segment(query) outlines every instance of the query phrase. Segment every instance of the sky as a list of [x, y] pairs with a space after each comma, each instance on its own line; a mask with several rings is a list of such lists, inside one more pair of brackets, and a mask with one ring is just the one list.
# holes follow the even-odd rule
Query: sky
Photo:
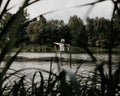
[[[29, 15], [30, 18], [33, 18], [40, 15], [50, 11], [57, 10], [52, 13], [46, 14], [45, 17], [47, 19], [56, 19], [60, 20], [62, 19], [66, 22], [67, 22], [70, 16], [77, 15], [83, 19], [84, 19], [88, 16], [92, 18], [99, 17], [104, 17], [110, 19], [112, 15], [113, 4], [112, 3], [110, 0], [108, 0], [102, 3], [99, 3], [93, 6], [94, 7], [89, 6], [79, 7], [73, 7], [76, 6], [81, 5], [96, 1], [97, 0], [42, 0], [38, 2], [33, 4], [28, 7], [27, 8]], [[18, 8], [19, 5], [23, 3], [20, 3], [25, 0], [12, 0], [10, 5], [9, 6], [9, 7], [14, 6], [16, 6], [11, 10], [10, 11], [10, 12], [15, 13]], [[87, 14], [88, 13], [90, 14]]]

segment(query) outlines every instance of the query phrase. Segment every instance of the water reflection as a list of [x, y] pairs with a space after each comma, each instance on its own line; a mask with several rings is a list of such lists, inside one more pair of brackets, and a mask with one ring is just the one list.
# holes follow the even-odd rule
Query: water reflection
[[[22, 52], [18, 54], [18, 57], [32, 58], [40, 58], [49, 57], [53, 57], [57, 56], [60, 57], [60, 56], [59, 52], [55, 53], [32, 53], [26, 52]], [[91, 60], [91, 57], [87, 54], [82, 53], [80, 54], [71, 54], [71, 58], [74, 59], [90, 60]], [[92, 54], [99, 60], [103, 60], [107, 61], [108, 59], [108, 54]], [[120, 57], [120, 55], [118, 54], [113, 54], [112, 57], [114, 61], [119, 61]], [[69, 58], [70, 56], [70, 54], [68, 53], [63, 53], [62, 57], [63, 55], [63, 58]], [[14, 52], [9, 55], [14, 55], [15, 53]]]
[[[50, 71], [50, 63], [52, 62], [48, 61], [41, 62], [29, 61], [27, 62], [23, 60], [24, 61], [18, 62], [14, 62], [10, 68], [16, 70], [21, 70], [26, 69], [20, 73], [25, 74], [32, 74], [37, 70], [42, 70], [42, 72], [44, 72], [45, 77], [48, 77], [48, 73], [46, 73]], [[70, 62], [62, 62], [63, 64], [63, 66], [61, 66], [63, 69], [72, 71], [73, 73], [78, 72], [76, 73], [84, 75], [88, 75], [91, 73], [89, 72], [94, 72], [96, 67], [96, 65], [92, 62], [73, 62], [71, 63], [72, 65], [70, 69]], [[17, 56], [19, 57], [34, 58], [51, 57], [55, 57], [56, 55], [56, 53], [25, 53], [27, 52], [23, 53], [25, 52], [21, 53]], [[91, 60], [90, 56], [87, 54], [72, 54], [72, 58], [70, 59], [74, 59], [78, 58], [76, 59], [87, 60]], [[99, 60], [106, 61], [108, 60], [108, 56], [105, 54], [95, 54], [94, 56]], [[54, 60], [52, 63], [52, 69], [53, 73], [54, 73], [58, 72], [57, 68], [58, 64], [58, 62], [57, 64]], [[115, 62], [118, 62], [119, 58], [119, 56], [117, 55], [113, 55], [113, 58]], [[63, 54], [63, 58], [69, 58], [70, 56], [70, 54]], [[106, 70], [107, 72], [107, 65], [104, 65]], [[113, 65], [115, 69], [116, 66], [117, 65]], [[59, 58], [59, 53], [57, 55]], [[12, 72], [10, 69], [9, 72]], [[12, 55], [15, 53], [10, 54]]]

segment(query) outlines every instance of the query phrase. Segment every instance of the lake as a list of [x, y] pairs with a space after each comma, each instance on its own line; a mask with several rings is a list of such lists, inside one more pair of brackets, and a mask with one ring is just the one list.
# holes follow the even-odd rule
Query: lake
[[[10, 68], [13, 69], [8, 72], [15, 72], [12, 70], [21, 70], [26, 69], [23, 71], [21, 71], [21, 74], [32, 74], [37, 70], [42, 70], [43, 73], [44, 71], [44, 76], [47, 77], [48, 77], [48, 73], [46, 72], [49, 72], [50, 68], [50, 66], [51, 62], [49, 61], [34, 61], [34, 60], [33, 58], [43, 58], [54, 57], [58, 56], [59, 58], [60, 54], [58, 53], [33, 53], [23, 52], [19, 54], [18, 57], [28, 58], [33, 60], [33, 61], [28, 61], [24, 61], [24, 58], [21, 62], [15, 61]], [[92, 62], [71, 62], [71, 69], [70, 66], [70, 62], [62, 62], [62, 64], [61, 68], [66, 69], [64, 70], [68, 70], [74, 73], [77, 72], [79, 74], [86, 75], [90, 75], [92, 71], [93, 72], [94, 72], [96, 67], [96, 66], [97, 65]], [[91, 57], [87, 54], [71, 54], [71, 59], [73, 60], [75, 59], [91, 61]], [[94, 54], [95, 57], [100, 61], [107, 61], [108, 59], [108, 55], [106, 54]], [[55, 62], [53, 59], [52, 64], [52, 72], [54, 73], [58, 72], [58, 62]], [[117, 53], [117, 55], [114, 54], [113, 56], [113, 60], [115, 63], [119, 62], [120, 58], [120, 57]], [[61, 56], [64, 58], [68, 58], [68, 59], [70, 58], [70, 54], [65, 53]], [[117, 66], [117, 64], [113, 64], [113, 65], [114, 70]], [[106, 70], [107, 72], [107, 65], [104, 65]], [[10, 56], [14, 55], [14, 53], [11, 53]], [[6, 62], [3, 62], [3, 66], [4, 64]], [[79, 70], [76, 69], [80, 68], [79, 69]]]
[[[31, 59], [34, 58], [43, 58], [48, 57], [46, 58], [53, 57], [57, 57], [55, 56], [59, 57], [60, 57], [60, 56], [59, 52], [55, 53], [32, 53], [26, 52], [22, 52], [18, 54], [18, 57], [22, 57]], [[91, 57], [87, 54], [82, 53], [80, 54], [71, 54], [71, 59], [78, 59], [87, 60], [91, 60]], [[108, 59], [108, 55], [106, 54], [95, 54], [93, 55], [97, 58], [95, 59], [107, 61]], [[113, 61], [118, 62], [120, 58], [120, 54], [113, 54], [112, 57], [113, 57]], [[65, 58], [70, 58], [70, 54], [68, 53], [63, 53], [62, 57]], [[15, 53], [13, 52], [9, 55], [13, 56]]]

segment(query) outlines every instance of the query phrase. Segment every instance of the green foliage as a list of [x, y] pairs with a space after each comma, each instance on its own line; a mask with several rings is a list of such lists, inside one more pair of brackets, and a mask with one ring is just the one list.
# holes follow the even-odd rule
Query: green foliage
[[[3, 87], [7, 85], [5, 85], [5, 81], [10, 77], [7, 77], [7, 73], [11, 65], [20, 51], [21, 51], [21, 48], [19, 49], [13, 57], [9, 58], [8, 57], [8, 61], [6, 61], [2, 69], [1, 65], [3, 60], [5, 59], [6, 55], [8, 55], [12, 50], [13, 47], [14, 49], [16, 42], [20, 39], [16, 37], [19, 33], [21, 29], [21, 25], [22, 21], [21, 18], [23, 15], [24, 9], [27, 5], [28, 7], [29, 1], [30, 0], [26, 0], [17, 12], [13, 15], [8, 14], [9, 9], [7, 9], [11, 0], [7, 0], [5, 3], [5, 5], [2, 3], [5, 1], [1, 0], [0, 3], [0, 8], [3, 7], [2, 11], [1, 9], [0, 18], [0, 26], [1, 24], [0, 28], [1, 26], [0, 35], [0, 40], [3, 40], [4, 38], [4, 36], [8, 36], [9, 40], [6, 41], [4, 45], [1, 46], [3, 46], [0, 54], [0, 96], [4, 96], [4, 91], [6, 87]], [[6, 15], [6, 19], [5, 17]]]
[[[42, 23], [42, 19], [40, 22], [40, 18], [39, 20], [35, 20], [29, 23], [27, 29], [28, 36], [32, 41], [36, 40], [35, 41], [34, 43], [42, 45], [46, 44], [50, 45], [55, 41], [59, 42], [61, 38], [63, 38], [67, 41], [65, 42], [72, 44], [70, 45], [81, 47], [81, 43], [89, 47], [96, 47], [107, 48], [109, 45], [109, 35], [112, 29], [111, 28], [111, 24], [110, 20], [103, 18], [104, 17], [100, 18], [96, 17], [97, 18], [89, 18], [89, 16], [86, 20], [86, 24], [83, 24], [83, 22], [81, 18], [75, 15], [69, 18], [69, 22], [66, 24], [61, 20], [50, 20], [48, 21], [43, 17], [42, 16], [44, 24], [40, 24], [41, 21]], [[114, 36], [115, 40], [114, 38], [113, 44], [114, 46], [118, 46], [119, 44], [119, 32], [117, 31], [115, 31], [113, 36]], [[117, 30], [119, 30], [119, 27], [117, 27], [119, 24], [115, 23], [118, 25], [116, 25]], [[114, 19], [118, 21], [120, 20]], [[117, 18], [116, 15], [115, 17]], [[118, 38], [115, 38], [116, 37]]]
[[34, 22], [31, 22], [27, 28], [28, 36], [29, 37], [31, 42], [35, 42], [38, 38], [39, 35], [41, 34], [40, 29], [39, 23], [36, 21], [32, 21]]
[[[59, 42], [61, 38], [63, 38], [65, 39], [67, 43], [69, 43], [74, 46], [78, 46], [81, 47], [81, 43], [85, 44], [87, 46], [92, 47], [96, 47], [107, 48], [109, 44], [109, 35], [112, 29], [111, 28], [110, 20], [103, 18], [104, 17], [100, 18], [96, 17], [97, 18], [89, 18], [89, 16], [86, 20], [86, 24], [83, 24], [83, 22], [81, 18], [75, 15], [70, 17], [69, 20], [68, 24], [65, 24], [63, 20], [48, 20], [48, 21], [41, 15], [38, 19], [32, 20], [29, 22], [27, 18], [28, 16], [26, 10], [21, 14], [23, 14], [21, 17], [20, 22], [22, 22], [21, 25], [22, 29], [21, 27], [17, 38], [21, 39], [25, 44], [35, 43], [39, 45], [44, 45], [46, 44], [51, 46], [55, 40], [56, 41]], [[114, 25], [114, 33], [111, 38], [114, 38], [113, 43], [114, 46], [119, 46], [119, 37], [120, 39], [119, 32], [119, 15], [116, 14], [115, 17], [115, 21], [118, 21], [113, 23]], [[6, 17], [2, 20], [1, 21], [1, 31], [3, 24], [5, 27], [5, 21], [6, 23], [8, 19], [9, 21], [10, 15], [12, 16], [13, 14], [8, 13], [3, 17]], [[9, 38], [9, 34], [6, 34], [0, 43], [1, 43], [0, 45], [2, 46], [2, 41], [8, 41], [10, 37]], [[29, 38], [28, 42], [25, 42], [25, 38]], [[17, 44], [22, 43], [20, 42], [16, 44], [19, 45]], [[27, 22], [26, 24], [24, 23]], [[11, 28], [10, 30], [12, 31]]]
[[25, 45], [22, 51], [23, 52], [52, 52], [53, 50], [53, 48], [49, 46], [43, 45], [39, 46], [32, 44], [28, 44], [30, 45]]
[[[50, 71], [47, 71], [39, 68], [34, 70], [36, 70], [33, 74], [22, 74], [20, 73], [26, 70], [31, 70], [31, 68], [29, 69], [23, 69], [16, 71], [17, 70], [12, 70], [14, 72], [10, 73], [8, 72], [12, 69], [10, 69], [10, 67], [15, 60], [17, 56], [21, 51], [20, 47], [17, 52], [11, 57], [7, 59], [4, 63], [4, 66], [2, 66], [4, 59], [5, 61], [6, 55], [8, 55], [12, 51], [16, 44], [19, 40], [18, 35], [24, 27], [20, 25], [24, 22], [21, 18], [23, 15], [24, 9], [28, 6], [40, 0], [32, 0], [30, 3], [30, 0], [25, 0], [23, 4], [20, 8], [14, 15], [10, 16], [10, 18], [6, 19], [4, 23], [0, 22], [2, 25], [0, 32], [0, 40], [9, 33], [9, 40], [5, 42], [5, 43], [0, 53], [0, 96], [46, 96], [50, 95], [55, 96], [114, 96], [119, 95], [120, 89], [120, 62], [115, 63], [117, 67], [113, 72], [112, 67], [113, 64], [112, 59], [112, 48], [115, 46], [113, 45], [116, 39], [117, 41], [119, 36], [115, 38], [116, 37], [119, 30], [119, 22], [115, 24], [114, 19], [116, 22], [120, 20], [118, 20], [119, 14], [115, 14], [116, 12], [119, 13], [119, 9], [118, 5], [120, 0], [112, 1], [114, 5], [113, 17], [111, 21], [111, 28], [110, 32], [107, 37], [108, 43], [108, 62], [106, 63], [97, 59], [87, 46], [80, 40], [79, 44], [91, 58], [92, 59], [92, 63], [96, 66], [93, 76], [88, 76], [88, 77], [77, 74], [77, 70], [79, 69], [81, 64], [84, 62], [80, 62], [80, 64], [74, 73], [64, 70], [58, 73], [53, 73], [52, 68], [53, 58], [51, 58], [50, 67]], [[94, 19], [91, 20], [88, 18], [89, 23], [86, 29], [87, 30], [91, 31], [90, 34], [89, 35], [93, 34], [96, 37], [94, 38], [91, 37], [93, 41], [97, 39], [99, 37], [97, 33], [96, 32], [100, 32], [98, 31], [104, 32], [102, 29], [104, 20], [103, 18], [99, 20], [97, 18], [95, 23]], [[78, 26], [74, 26], [74, 23], [79, 25], [80, 24], [84, 26], [81, 20], [79, 19], [75, 16], [70, 24], [70, 28], [76, 30], [76, 33], [80, 29], [80, 33], [78, 33], [74, 34], [80, 36], [82, 31], [81, 26], [77, 27]], [[63, 22], [56, 21], [54, 22], [58, 24], [57, 27], [54, 24], [55, 30], [59, 33], [63, 35], [62, 30], [63, 32], [63, 24], [66, 31], [67, 33], [69, 28], [65, 26]], [[7, 8], [11, 0], [7, 0], [3, 9], [0, 14], [0, 19], [1, 21], [5, 14], [9, 11]], [[46, 28], [46, 20], [41, 15], [39, 25]], [[105, 0], [99, 0], [97, 1], [87, 5], [93, 5], [100, 2], [102, 2]], [[47, 73], [49, 74], [48, 78], [45, 78], [42, 72]], [[40, 28], [41, 32], [47, 32], [44, 28]], [[104, 72], [106, 71], [104, 66], [105, 64], [109, 67], [107, 67], [108, 71]], [[59, 58], [54, 58], [56, 59], [56, 63], [58, 64]], [[0, 7], [2, 6], [3, 0], [1, 0], [0, 3]], [[44, 43], [45, 37], [42, 39], [41, 43]], [[115, 26], [117, 27], [113, 27], [113, 24], [117, 25]], [[94, 27], [92, 28], [93, 27], [88, 28], [88, 26], [92, 26]], [[94, 24], [98, 25], [96, 26], [98, 27], [93, 26]], [[29, 75], [33, 77], [30, 78], [28, 77]], [[91, 25], [90, 22], [94, 23]], [[116, 19], [114, 16], [116, 16], [117, 15]], [[62, 29], [61, 27], [62, 24]], [[55, 40], [57, 39], [52, 39]]]
[[71, 40], [71, 44], [75, 46], [78, 45], [76, 46], [80, 46], [80, 42], [81, 42], [87, 45], [87, 36], [85, 27], [81, 18], [80, 18], [75, 15], [73, 16], [71, 16], [69, 20], [68, 24], [67, 24], [70, 29], [70, 32], [72, 36]]

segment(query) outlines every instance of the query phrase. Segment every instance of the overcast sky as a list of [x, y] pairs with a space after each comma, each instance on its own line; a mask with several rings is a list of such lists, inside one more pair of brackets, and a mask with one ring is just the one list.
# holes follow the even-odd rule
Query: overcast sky
[[[40, 15], [41, 14], [54, 10], [56, 10], [58, 11], [52, 12], [54, 13], [47, 14], [44, 16], [48, 19], [62, 19], [66, 22], [67, 22], [70, 16], [77, 15], [84, 19], [86, 15], [86, 13], [88, 13], [90, 8], [91, 8], [91, 6], [77, 7], [76, 8], [72, 6], [75, 6], [84, 4], [96, 1], [97, 0], [42, 0], [32, 5], [27, 8], [28, 10], [29, 15], [30, 13], [30, 18], [33, 18]], [[88, 14], [88, 16], [93, 18], [96, 17], [101, 17], [110, 18], [112, 13], [113, 6], [111, 1], [109, 0], [106, 1], [102, 3], [96, 4], [92, 9], [90, 13], [91, 14]], [[14, 0], [12, 1], [10, 6], [16, 5], [20, 5], [22, 0]], [[14, 13], [17, 7], [15, 7], [15, 8], [10, 11]], [[56, 9], [60, 9], [58, 10]]]

